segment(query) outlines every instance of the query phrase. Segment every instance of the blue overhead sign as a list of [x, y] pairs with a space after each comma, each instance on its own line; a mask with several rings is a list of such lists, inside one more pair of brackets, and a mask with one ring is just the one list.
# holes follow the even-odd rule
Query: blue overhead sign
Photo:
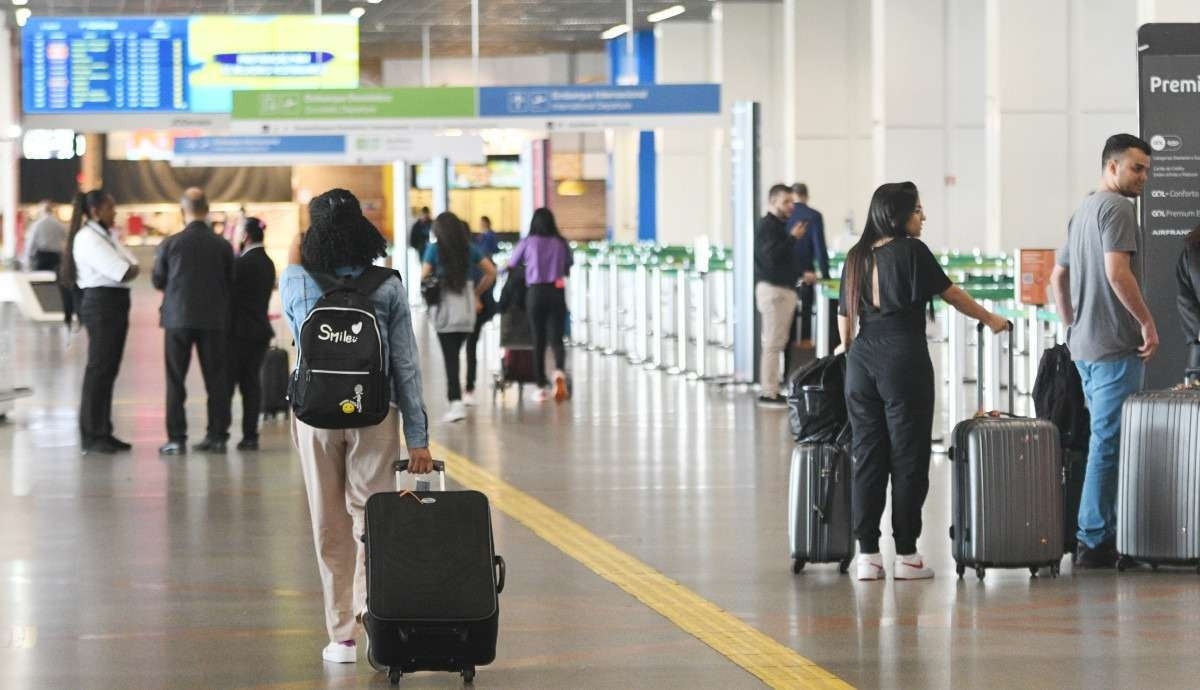
[[719, 115], [721, 111], [720, 85], [716, 84], [677, 84], [625, 86], [613, 85], [571, 86], [482, 87], [479, 91], [479, 117], [534, 117], [547, 118], [632, 115]]
[[301, 163], [342, 163], [348, 157], [345, 135], [327, 136], [252, 136], [212, 136], [177, 138], [174, 144], [173, 166], [225, 166], [229, 165], [252, 166], [286, 165]]
[[346, 140], [344, 136], [217, 136], [176, 138], [174, 148], [175, 154], [186, 156], [196, 155], [217, 156], [221, 155], [234, 156], [257, 155], [314, 154], [343, 154], [346, 150]]

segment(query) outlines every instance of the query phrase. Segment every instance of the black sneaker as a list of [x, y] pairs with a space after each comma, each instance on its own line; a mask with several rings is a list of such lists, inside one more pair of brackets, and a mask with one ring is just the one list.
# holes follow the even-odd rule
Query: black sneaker
[[115, 444], [109, 438], [102, 438], [96, 440], [89, 444], [82, 447], [82, 453], [85, 455], [112, 455], [122, 451], [127, 450], [127, 448], [123, 448]]
[[169, 441], [169, 442], [160, 447], [158, 451], [160, 455], [169, 456], [183, 455], [187, 453], [186, 441]]
[[776, 408], [787, 406], [787, 399], [781, 395], [774, 396], [758, 396], [757, 401], [759, 406]]
[[132, 444], [121, 440], [114, 436], [111, 435], [106, 438], [107, 442], [122, 451], [127, 451], [132, 449]]
[[1115, 567], [1119, 558], [1115, 547], [1106, 543], [1091, 549], [1081, 542], [1078, 545], [1075, 560], [1075, 567], [1082, 569], [1110, 569]]
[[227, 441], [223, 439], [206, 438], [202, 441], [194, 445], [193, 450], [200, 452], [223, 453], [227, 451]]
[[259, 442], [257, 438], [243, 438], [236, 446], [239, 451], [255, 451], [259, 450]]

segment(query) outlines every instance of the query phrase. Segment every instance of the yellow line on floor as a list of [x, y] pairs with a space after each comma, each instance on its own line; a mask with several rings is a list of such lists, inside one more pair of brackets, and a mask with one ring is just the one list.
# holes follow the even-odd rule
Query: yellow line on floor
[[848, 684], [808, 659], [748, 625], [736, 617], [589, 531], [582, 526], [464, 457], [438, 444], [432, 444], [435, 457], [445, 460], [448, 476], [466, 488], [486, 493], [492, 505], [595, 573], [623, 590], [773, 688], [850, 688]]

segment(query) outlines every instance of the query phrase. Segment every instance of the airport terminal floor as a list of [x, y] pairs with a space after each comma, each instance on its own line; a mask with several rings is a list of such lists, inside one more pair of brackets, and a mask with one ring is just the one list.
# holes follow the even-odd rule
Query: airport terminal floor
[[[757, 408], [752, 395], [629, 366], [619, 359], [575, 349], [571, 354], [575, 398], [566, 404], [519, 402], [514, 389], [492, 403], [486, 381], [466, 422], [433, 427], [436, 455], [448, 460], [452, 485], [484, 489], [492, 499], [496, 545], [508, 562], [497, 661], [478, 670], [479, 688], [751, 688], [755, 687], [968, 688], [1195, 687], [1200, 674], [1199, 582], [1194, 569], [1073, 573], [1068, 562], [1061, 577], [1031, 579], [1027, 570], [990, 570], [985, 581], [956, 579], [949, 551], [949, 467], [935, 457], [921, 548], [938, 570], [933, 581], [855, 582], [832, 566], [813, 565], [793, 576], [787, 547], [786, 488], [791, 445], [784, 411]], [[0, 305], [0, 326], [10, 337], [6, 363], [18, 383], [35, 387], [0, 428], [0, 688], [218, 688], [275, 689], [388, 687], [388, 680], [364, 663], [337, 666], [320, 661], [326, 636], [303, 483], [285, 422], [266, 422], [260, 452], [160, 458], [155, 450], [164, 439], [162, 337], [157, 325], [158, 298], [143, 277], [135, 286], [132, 324], [115, 404], [117, 433], [136, 445], [132, 454], [81, 457], [77, 444], [76, 410], [87, 336], [24, 321], [11, 305]], [[446, 406], [440, 356], [432, 331], [418, 318], [427, 405], [435, 421]], [[203, 429], [204, 391], [194, 362], [187, 405], [193, 442]], [[461, 687], [457, 674], [405, 676], [401, 687]]]

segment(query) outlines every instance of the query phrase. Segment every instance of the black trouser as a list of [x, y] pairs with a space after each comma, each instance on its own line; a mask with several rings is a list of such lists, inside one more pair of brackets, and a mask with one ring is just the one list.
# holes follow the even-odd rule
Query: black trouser
[[130, 290], [122, 288], [91, 288], [83, 290], [79, 311], [81, 320], [88, 333], [88, 350], [80, 403], [79, 424], [81, 443], [85, 449], [94, 442], [111, 436], [113, 432], [111, 415], [114, 384], [119, 371], [129, 326]]
[[459, 355], [462, 348], [470, 333], [460, 332], [456, 333], [437, 333], [443, 355], [447, 380], [448, 400], [452, 402], [461, 400], [462, 396]]
[[270, 343], [270, 339], [256, 340], [248, 340], [234, 337], [229, 340], [228, 380], [229, 408], [232, 409], [232, 398], [235, 388], [240, 390], [242, 398], [242, 439], [258, 439], [258, 422], [262, 404], [261, 368]]
[[566, 315], [565, 289], [549, 284], [534, 284], [527, 287], [526, 305], [534, 339], [534, 364], [538, 385], [544, 387], [550, 385], [545, 370], [545, 353], [548, 346], [553, 350], [556, 368], [564, 371], [566, 355], [563, 338]]
[[187, 437], [187, 422], [185, 404], [187, 396], [185, 382], [190, 363], [193, 344], [197, 352], [206, 389], [208, 421], [207, 438], [218, 440], [227, 440], [230, 421], [230, 402], [225, 363], [228, 332], [203, 329], [171, 328], [165, 330], [165, 352], [167, 387], [167, 430], [170, 441], [184, 442]]
[[892, 526], [897, 554], [913, 554], [922, 528], [922, 509], [928, 490], [934, 403], [934, 377], [924, 333], [878, 337], [862, 336], [854, 341], [848, 355], [846, 379], [846, 400], [853, 433], [853, 528], [863, 553], [879, 553], [880, 521], [885, 506], [888, 480], [892, 482]]
[[477, 375], [477, 348], [481, 333], [483, 327], [492, 316], [485, 302], [485, 310], [477, 316], [474, 329], [468, 336], [466, 340], [466, 355], [467, 361], [465, 390], [469, 393], [474, 392]]

